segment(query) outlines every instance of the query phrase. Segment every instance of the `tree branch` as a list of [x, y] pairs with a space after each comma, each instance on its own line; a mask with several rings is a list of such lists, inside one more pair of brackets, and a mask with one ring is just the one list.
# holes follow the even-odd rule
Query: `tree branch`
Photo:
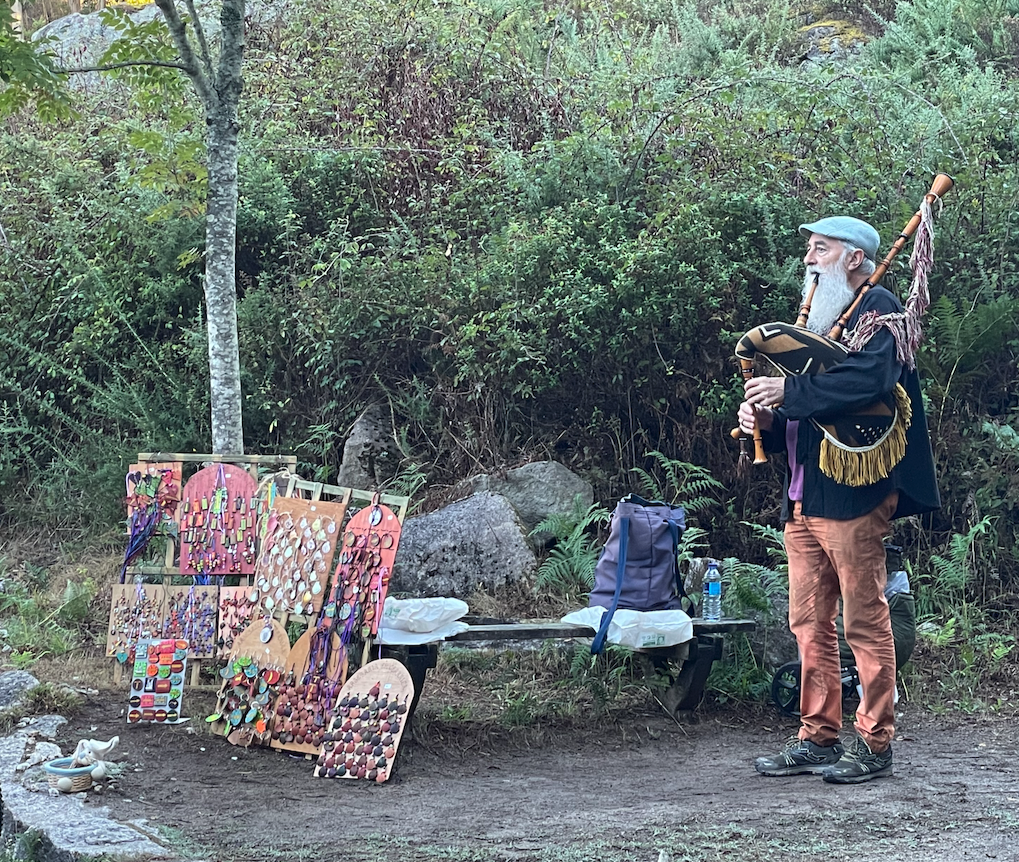
[[184, 25], [177, 11], [174, 0], [153, 0], [163, 14], [168, 29], [183, 62], [182, 68], [192, 80], [208, 112], [212, 111], [219, 101], [218, 97], [207, 76], [199, 65]]
[[126, 61], [106, 65], [91, 67], [59, 68], [55, 69], [58, 73], [68, 75], [77, 73], [100, 72], [108, 71], [120, 68], [136, 66], [153, 66], [167, 68], [172, 68], [187, 72], [189, 70], [183, 64], [152, 60], [147, 60], [143, 61]]
[[186, 7], [192, 23], [198, 43], [206, 75], [211, 79], [214, 74], [212, 60], [205, 34], [193, 0], [185, 0]]

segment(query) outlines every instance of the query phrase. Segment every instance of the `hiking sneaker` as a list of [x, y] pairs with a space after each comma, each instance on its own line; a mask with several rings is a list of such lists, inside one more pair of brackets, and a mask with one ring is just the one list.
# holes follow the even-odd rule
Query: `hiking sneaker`
[[829, 746], [820, 746], [809, 740], [804, 740], [794, 737], [787, 742], [784, 749], [775, 755], [756, 758], [755, 771], [767, 776], [788, 776], [802, 774], [820, 774], [840, 761], [844, 753], [844, 747], [837, 741]]
[[824, 782], [843, 784], [854, 784], [885, 776], [891, 776], [893, 771], [893, 759], [891, 746], [879, 753], [873, 753], [865, 739], [857, 737], [838, 762], [822, 772]]

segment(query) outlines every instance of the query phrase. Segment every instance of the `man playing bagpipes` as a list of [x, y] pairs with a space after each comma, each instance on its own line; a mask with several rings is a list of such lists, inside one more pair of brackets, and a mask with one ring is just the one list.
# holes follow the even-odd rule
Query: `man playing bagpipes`
[[[884, 542], [892, 519], [933, 511], [941, 505], [914, 357], [919, 343], [919, 318], [928, 303], [925, 268], [918, 300], [916, 277], [906, 310], [895, 296], [876, 282], [915, 226], [899, 237], [897, 248], [877, 268], [878, 232], [865, 221], [839, 216], [799, 226], [806, 239], [804, 301], [798, 325], [766, 324], [745, 335], [736, 351], [742, 362], [763, 355], [783, 374], [746, 379], [745, 398], [738, 411], [741, 432], [755, 435], [759, 450], [788, 453], [782, 514], [789, 565], [789, 626], [797, 640], [801, 662], [801, 729], [779, 754], [756, 759], [755, 770], [769, 776], [821, 773], [825, 782], [856, 783], [891, 774], [894, 727], [895, 651], [884, 590], [887, 575]], [[841, 663], [835, 622], [841, 596], [846, 638], [856, 659], [862, 694], [855, 722], [856, 737], [846, 747], [841, 743], [842, 711]], [[930, 237], [930, 198], [923, 214]], [[919, 235], [913, 259], [922, 249]]]

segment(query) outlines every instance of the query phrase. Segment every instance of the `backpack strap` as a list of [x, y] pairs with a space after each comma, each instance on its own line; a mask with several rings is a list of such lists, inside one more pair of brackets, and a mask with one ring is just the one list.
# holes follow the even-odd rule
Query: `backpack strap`
[[619, 555], [614, 596], [610, 608], [603, 612], [601, 622], [597, 633], [591, 644], [591, 653], [596, 655], [603, 651], [611, 620], [618, 606], [622, 588], [626, 563], [628, 543], [630, 518], [621, 517]]
[[675, 562], [675, 571], [676, 591], [681, 600], [681, 608], [685, 599], [685, 612], [692, 617], [694, 614], [694, 603], [685, 590], [678, 562], [679, 540], [681, 532], [678, 524], [673, 518], [667, 521], [672, 536], [673, 544], [673, 555]]

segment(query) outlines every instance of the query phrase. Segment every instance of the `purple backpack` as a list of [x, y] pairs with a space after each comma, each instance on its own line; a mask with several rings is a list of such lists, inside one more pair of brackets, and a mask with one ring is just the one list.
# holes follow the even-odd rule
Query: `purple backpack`
[[612, 515], [609, 536], [595, 569], [595, 584], [589, 596], [589, 606], [607, 608], [591, 648], [593, 654], [603, 649], [611, 619], [617, 607], [641, 611], [671, 610], [681, 608], [683, 599], [687, 599], [678, 567], [678, 542], [685, 528], [685, 510], [659, 501], [649, 502], [631, 493], [619, 501]]

